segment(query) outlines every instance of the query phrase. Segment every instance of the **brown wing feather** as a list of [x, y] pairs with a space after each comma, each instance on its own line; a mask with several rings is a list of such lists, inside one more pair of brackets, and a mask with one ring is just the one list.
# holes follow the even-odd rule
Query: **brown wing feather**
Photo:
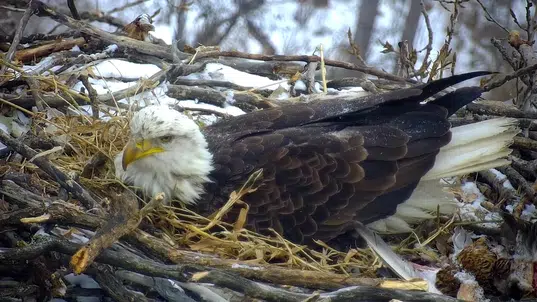
[[[250, 206], [247, 227], [262, 233], [269, 233], [269, 229], [274, 229], [296, 243], [311, 243], [313, 238], [327, 241], [352, 228], [357, 214], [363, 212], [371, 202], [398, 184], [399, 161], [403, 161], [408, 150], [408, 146], [411, 136], [393, 126], [363, 126], [347, 128], [341, 131], [332, 131], [315, 128], [291, 128], [246, 138], [238, 141], [219, 152], [219, 156], [215, 158], [218, 168], [214, 175], [217, 180], [230, 179], [235, 175], [252, 172], [254, 167], [265, 169], [263, 183], [257, 191], [246, 196], [245, 200]], [[404, 167], [409, 180], [418, 180], [427, 171], [412, 171], [413, 166], [419, 167], [423, 165], [419, 159], [415, 159]], [[228, 219], [236, 219], [237, 212], [230, 212]], [[428, 157], [423, 156], [424, 160], [431, 161]], [[437, 146], [432, 152], [436, 154]]]
[[[268, 234], [271, 228], [297, 243], [312, 243], [313, 238], [328, 241], [352, 229], [356, 221], [367, 223], [394, 213], [397, 206], [408, 198], [422, 177], [433, 166], [436, 155], [451, 139], [450, 125], [446, 117], [456, 109], [449, 107], [449, 96], [441, 99], [442, 106], [433, 104], [419, 105], [420, 101], [434, 93], [439, 84], [434, 82], [421, 90], [412, 89], [379, 97], [373, 96], [362, 100], [356, 104], [345, 102], [306, 104], [264, 110], [206, 128], [205, 133], [214, 156], [215, 169], [211, 176], [214, 182], [207, 184], [207, 195], [199, 209], [207, 214], [222, 206], [232, 191], [240, 187], [254, 170], [263, 168], [263, 181], [258, 190], [244, 197], [250, 208], [246, 227]], [[480, 89], [461, 90], [461, 95], [453, 94], [451, 98], [463, 97], [457, 106], [475, 99], [480, 93]], [[226, 218], [232, 221], [238, 216], [238, 211], [231, 211]]]

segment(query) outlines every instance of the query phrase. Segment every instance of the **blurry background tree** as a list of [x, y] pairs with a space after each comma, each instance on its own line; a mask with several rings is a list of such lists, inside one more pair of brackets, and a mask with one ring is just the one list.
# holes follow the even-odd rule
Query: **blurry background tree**
[[[224, 49], [267, 54], [312, 54], [321, 43], [327, 57], [361, 64], [360, 59], [350, 53], [347, 32], [351, 30], [353, 43], [357, 46], [361, 57], [366, 64], [395, 73], [399, 56], [394, 52], [382, 53], [386, 41], [398, 52], [398, 42], [407, 40], [410, 46], [418, 51], [418, 63], [423, 58], [428, 41], [428, 32], [419, 0], [222, 0], [77, 0], [76, 4], [83, 17], [106, 30], [115, 31], [118, 25], [127, 23], [141, 13], [157, 14], [154, 20], [156, 27], [155, 35], [169, 43], [176, 40], [180, 50], [185, 44], [195, 47], [201, 45], [211, 46], [218, 45]], [[513, 12], [521, 26], [526, 26], [526, 0], [423, 0], [423, 8], [429, 15], [433, 37], [431, 60], [435, 59], [445, 40], [455, 2], [460, 3], [452, 37], [451, 46], [456, 55], [455, 73], [481, 69], [511, 72], [512, 68], [503, 59], [499, 52], [491, 43], [491, 38], [496, 37], [508, 49], [507, 34], [501, 27], [486, 18], [492, 18], [507, 29], [523, 31], [513, 20]], [[0, 0], [0, 34], [6, 36], [12, 35], [26, 5], [26, 0]], [[33, 16], [24, 34], [41, 33], [57, 34], [67, 29], [51, 21], [43, 24], [43, 20]], [[500, 100], [508, 100], [514, 97], [514, 84], [510, 83], [493, 91], [489, 97]], [[329, 68], [328, 77], [361, 76], [356, 72]], [[49, 0], [44, 2], [69, 15], [66, 0]], [[6, 5], [19, 7], [21, 11], [6, 8]]]

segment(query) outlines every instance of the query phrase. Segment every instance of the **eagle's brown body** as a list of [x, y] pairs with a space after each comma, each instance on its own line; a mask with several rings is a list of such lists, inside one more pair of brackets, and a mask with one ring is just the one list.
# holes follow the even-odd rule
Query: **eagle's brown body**
[[[241, 187], [253, 171], [263, 168], [263, 184], [254, 192], [242, 199], [249, 204], [247, 227], [265, 233], [270, 227], [296, 243], [311, 243], [314, 238], [328, 242], [352, 229], [356, 221], [366, 224], [393, 214], [399, 204], [407, 200], [422, 178], [433, 166], [440, 148], [448, 144], [451, 139], [449, 116], [463, 106], [479, 97], [482, 91], [478, 86], [461, 88], [425, 104], [419, 104], [447, 87], [467, 79], [486, 74], [478, 72], [451, 77], [410, 88], [379, 95], [373, 95], [350, 101], [340, 100], [295, 104], [250, 113], [218, 122], [201, 130], [213, 155], [214, 170], [209, 176], [213, 182], [205, 184], [206, 193], [197, 204], [198, 210], [207, 215], [227, 202], [230, 192]], [[226, 218], [233, 221], [238, 212], [233, 210]]]

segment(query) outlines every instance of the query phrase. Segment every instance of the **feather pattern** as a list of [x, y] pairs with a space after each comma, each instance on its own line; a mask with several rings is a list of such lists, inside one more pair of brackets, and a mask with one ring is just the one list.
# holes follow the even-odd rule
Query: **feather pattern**
[[[255, 112], [217, 123], [202, 130], [214, 157], [215, 169], [211, 175], [213, 182], [207, 185], [208, 196], [197, 203], [201, 208], [205, 206], [208, 213], [222, 205], [230, 192], [245, 180], [246, 175], [258, 168], [264, 168], [264, 180], [258, 190], [244, 198], [250, 207], [247, 226], [263, 233], [273, 228], [295, 242], [310, 244], [315, 239], [327, 242], [355, 228], [357, 221], [367, 224], [393, 215], [401, 204], [410, 197], [424, 175], [433, 168], [440, 150], [452, 140], [451, 126], [447, 118], [460, 107], [476, 99], [481, 93], [480, 87], [464, 87], [427, 102], [423, 102], [445, 88], [466, 79], [488, 73], [477, 72], [444, 79], [410, 88], [378, 95], [370, 95], [357, 100], [323, 101], [289, 105]], [[230, 212], [228, 218], [234, 220], [238, 212]], [[393, 216], [392, 220], [404, 220]]]
[[[516, 133], [510, 120], [496, 121], [479, 125], [476, 134], [466, 128], [453, 130], [448, 120], [449, 116], [481, 95], [480, 87], [464, 87], [435, 98], [442, 90], [465, 80], [491, 73], [487, 72], [474, 72], [446, 78], [391, 92], [352, 99], [348, 98], [297, 103], [253, 112], [217, 122], [195, 133], [193, 129], [184, 130], [177, 113], [155, 108], [144, 108], [139, 112], [160, 112], [144, 120], [135, 118], [139, 129], [152, 129], [152, 133], [175, 135], [176, 139], [162, 146], [164, 151], [154, 156], [141, 159], [146, 164], [131, 164], [123, 174], [123, 179], [132, 180], [151, 194], [157, 187], [152, 181], [162, 179], [154, 175], [168, 175], [167, 180], [173, 184], [173, 175], [180, 175], [172, 193], [181, 198], [189, 197], [179, 194], [187, 184], [198, 188], [204, 192], [199, 196], [192, 194], [187, 202], [202, 215], [210, 215], [226, 202], [231, 192], [241, 187], [252, 172], [263, 168], [263, 174], [257, 190], [243, 197], [249, 205], [246, 227], [262, 233], [270, 233], [273, 229], [298, 244], [313, 244], [313, 239], [328, 242], [355, 230], [359, 223], [370, 224], [389, 217], [386, 224], [395, 227], [427, 216], [426, 210], [432, 208], [419, 202], [401, 205], [411, 197], [425, 176], [435, 177], [472, 170], [487, 166], [506, 163], [509, 142]], [[191, 160], [183, 154], [207, 160], [203, 170], [193, 170]], [[233, 209], [223, 218], [232, 222], [238, 217], [239, 209]], [[470, 155], [457, 154], [456, 160], [451, 160], [452, 152], [460, 153], [462, 149]], [[499, 134], [501, 139], [492, 139], [487, 133]], [[476, 148], [469, 147], [474, 141], [479, 141]], [[208, 151], [211, 156], [196, 156]], [[477, 157], [484, 160], [470, 164]], [[160, 170], [143, 171], [158, 166]], [[185, 145], [193, 147], [183, 151]], [[116, 169], [121, 170], [118, 159]]]

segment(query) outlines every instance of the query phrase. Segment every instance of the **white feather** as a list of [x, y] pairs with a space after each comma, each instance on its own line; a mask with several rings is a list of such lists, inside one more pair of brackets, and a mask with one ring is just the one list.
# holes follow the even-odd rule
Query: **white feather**
[[449, 144], [442, 148], [436, 158], [435, 164], [431, 170], [421, 179], [425, 180], [438, 179], [443, 177], [458, 176], [469, 173], [497, 167], [502, 165], [506, 165], [510, 163], [506, 157], [513, 151], [508, 147], [512, 144], [514, 136], [520, 133], [520, 129], [515, 126], [519, 123], [516, 119], [508, 118], [498, 118], [452, 128], [452, 138]]
[[421, 180], [409, 199], [398, 206], [395, 214], [387, 218], [370, 223], [368, 227], [380, 233], [405, 233], [413, 229], [408, 225], [417, 223], [435, 216], [438, 208], [440, 214], [447, 215], [455, 213], [458, 207], [458, 203], [452, 194], [447, 192], [445, 186], [440, 183], [439, 178], [453, 177], [511, 164], [507, 157], [512, 151], [509, 147], [520, 130], [517, 126], [518, 120], [510, 118], [496, 118], [472, 124], [451, 128], [452, 138], [449, 144], [442, 148], [436, 158], [435, 165]]
[[360, 224], [357, 225], [356, 230], [361, 237], [366, 241], [368, 245], [382, 260], [385, 264], [401, 278], [406, 280], [410, 280], [418, 277], [417, 273], [414, 269], [412, 265], [407, 262], [395, 253], [390, 246], [389, 246], [377, 235], [372, 232], [366, 227]]

